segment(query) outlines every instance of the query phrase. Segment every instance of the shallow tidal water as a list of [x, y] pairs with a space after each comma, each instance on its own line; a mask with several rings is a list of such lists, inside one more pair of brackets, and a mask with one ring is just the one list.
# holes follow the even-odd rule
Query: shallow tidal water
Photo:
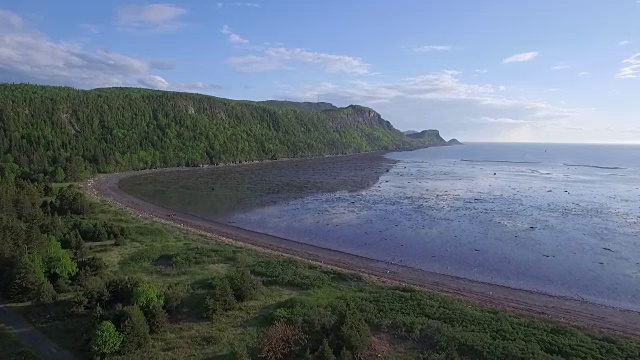
[[576, 298], [628, 309], [640, 310], [640, 146], [533, 144], [468, 144], [464, 146], [432, 148], [390, 154], [267, 163], [236, 167], [211, 168], [177, 172], [154, 173], [125, 179], [120, 186], [133, 195], [190, 214], [289, 239], [427, 270], [481, 281]]

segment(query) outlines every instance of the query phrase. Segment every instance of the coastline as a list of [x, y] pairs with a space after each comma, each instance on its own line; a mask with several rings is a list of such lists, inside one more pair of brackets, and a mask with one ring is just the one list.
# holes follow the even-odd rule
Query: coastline
[[[640, 313], [597, 305], [591, 303], [459, 278], [430, 272], [315, 246], [210, 221], [147, 202], [126, 193], [118, 187], [121, 179], [140, 174], [161, 171], [185, 171], [192, 168], [172, 168], [155, 170], [135, 171], [100, 176], [87, 182], [86, 189], [90, 194], [127, 210], [134, 215], [147, 218], [238, 245], [264, 251], [281, 254], [325, 266], [364, 274], [386, 282], [406, 284], [467, 300], [482, 306], [544, 319], [558, 320], [595, 331], [604, 330], [632, 336], [640, 336]], [[350, 156], [363, 156], [362, 153]]]

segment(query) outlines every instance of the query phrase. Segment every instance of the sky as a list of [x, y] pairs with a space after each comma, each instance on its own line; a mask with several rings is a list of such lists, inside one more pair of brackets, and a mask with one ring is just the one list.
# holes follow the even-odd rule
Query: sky
[[341, 107], [357, 103], [377, 110], [399, 130], [439, 129], [445, 138], [455, 137], [463, 141], [619, 143], [640, 143], [640, 0], [536, 0], [452, 0], [448, 1], [404, 0], [349, 0], [295, 1], [257, 0], [250, 2], [196, 0], [165, 3], [146, 1], [62, 1], [0, 1], [0, 82], [24, 82], [89, 89], [98, 87], [127, 86], [200, 93], [235, 99], [263, 100], [326, 101]]

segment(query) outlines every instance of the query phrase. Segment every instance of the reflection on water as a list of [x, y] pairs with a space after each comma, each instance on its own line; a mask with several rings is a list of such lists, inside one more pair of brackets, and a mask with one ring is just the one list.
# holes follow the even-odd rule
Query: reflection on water
[[[436, 148], [378, 156], [313, 160], [308, 166], [302, 161], [158, 174], [129, 179], [125, 185], [127, 190], [169, 207], [254, 230], [303, 242], [432, 271], [483, 281], [584, 299], [640, 311], [640, 147], [544, 145], [472, 144], [458, 147]], [[588, 167], [564, 164], [584, 164]]]
[[274, 205], [316, 194], [342, 191], [351, 193], [364, 190], [374, 185], [384, 173], [388, 172], [397, 161], [384, 157], [380, 152], [346, 157], [333, 157], [248, 164], [240, 166], [210, 167], [185, 171], [176, 171], [149, 173], [121, 180], [120, 187], [127, 192], [148, 201], [190, 214], [214, 220], [220, 216], [267, 205]]

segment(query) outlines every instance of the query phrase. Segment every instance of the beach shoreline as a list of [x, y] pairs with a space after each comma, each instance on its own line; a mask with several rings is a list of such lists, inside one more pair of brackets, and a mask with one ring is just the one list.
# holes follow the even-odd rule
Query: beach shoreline
[[[133, 215], [150, 219], [230, 243], [262, 251], [280, 254], [307, 261], [324, 266], [352, 272], [356, 272], [388, 282], [416, 286], [423, 289], [453, 296], [490, 308], [545, 319], [557, 320], [595, 331], [603, 330], [631, 336], [640, 336], [640, 313], [598, 305], [587, 302], [454, 277], [373, 259], [285, 239], [232, 226], [197, 217], [142, 200], [123, 191], [119, 186], [120, 180], [136, 175], [161, 171], [188, 171], [192, 168], [164, 169], [126, 172], [99, 176], [86, 182], [85, 189], [89, 194], [125, 209]], [[285, 161], [306, 161], [302, 159]], [[360, 154], [351, 156], [369, 156]], [[228, 166], [246, 166], [241, 164]]]

